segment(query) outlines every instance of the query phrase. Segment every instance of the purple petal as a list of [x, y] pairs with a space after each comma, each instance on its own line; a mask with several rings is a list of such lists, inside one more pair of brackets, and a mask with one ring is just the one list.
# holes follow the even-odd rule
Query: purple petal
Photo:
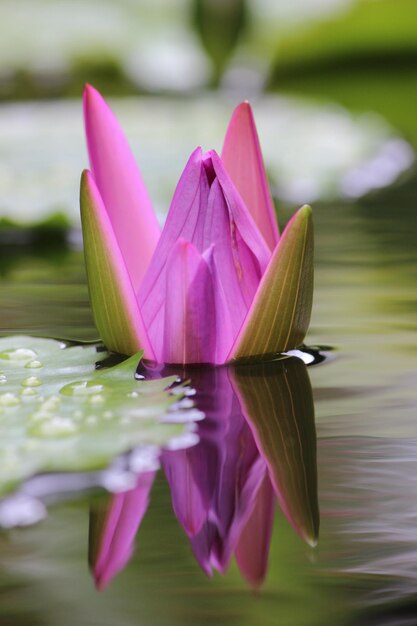
[[208, 576], [212, 576], [213, 566], [212, 548], [216, 538], [216, 528], [214, 524], [209, 521], [207, 521], [203, 526], [198, 534], [190, 538], [191, 547], [195, 557], [203, 571]]
[[164, 309], [166, 293], [166, 273], [167, 259], [177, 240], [181, 237], [191, 241], [200, 207], [200, 197], [203, 202], [208, 193], [204, 188], [205, 179], [201, 170], [201, 149], [197, 148], [192, 154], [178, 183], [165, 224], [154, 255], [139, 292], [139, 300], [141, 309], [149, 335], [153, 337], [155, 353], [161, 357], [163, 350], [164, 324]]
[[92, 565], [96, 586], [100, 589], [106, 587], [116, 574], [125, 567], [133, 552], [135, 537], [149, 504], [149, 497], [155, 475], [154, 471], [139, 475], [137, 486], [131, 491], [113, 496], [104, 521], [98, 555]]
[[207, 518], [211, 493], [208, 488], [211, 482], [208, 473], [211, 466], [210, 461], [206, 454], [203, 446], [198, 445], [186, 450], [164, 451], [162, 455], [162, 465], [170, 487], [173, 508], [175, 515], [189, 537], [193, 537], [199, 533]]
[[168, 268], [166, 274], [166, 291], [164, 329], [164, 341], [162, 359], [167, 363], [211, 363], [215, 360], [216, 332], [215, 306], [212, 277], [208, 264], [192, 244], [180, 239], [175, 245], [168, 259]]
[[[168, 307], [164, 309], [167, 280], [166, 276], [168, 256], [176, 241], [181, 238], [192, 243], [201, 254], [205, 253], [215, 282], [216, 312], [217, 330], [217, 345], [210, 362], [223, 363], [246, 315], [270, 256], [268, 248], [235, 188], [224, 169], [218, 156], [213, 151], [204, 156], [198, 148], [190, 157], [176, 190], [162, 235], [139, 294], [139, 299], [144, 320], [157, 354], [163, 354], [164, 316]], [[207, 256], [207, 251], [213, 245], [212, 257]], [[174, 324], [169, 333], [176, 332]]]
[[279, 236], [275, 210], [268, 183], [251, 106], [248, 102], [243, 102], [234, 111], [226, 133], [221, 158], [226, 170], [239, 192], [270, 249], [274, 248], [278, 240]]
[[91, 167], [98, 188], [102, 197], [135, 290], [139, 288], [154, 251], [160, 235], [160, 229], [146, 189], [132, 153], [118, 121], [100, 94], [92, 86], [86, 85], [84, 92], [84, 111], [86, 135]]
[[[209, 153], [214, 171], [222, 189], [229, 210], [230, 226], [230, 240], [236, 260], [245, 271], [241, 278], [242, 282], [254, 282], [256, 277], [263, 274], [269, 261], [271, 253], [245, 204], [223, 165], [221, 160], [214, 150]], [[251, 258], [250, 266], [245, 262]]]
[[269, 550], [274, 520], [275, 500], [275, 495], [268, 474], [266, 474], [256, 495], [255, 505], [249, 518], [241, 531], [235, 553], [236, 560], [240, 571], [246, 580], [255, 588], [259, 587], [264, 580], [267, 572]]

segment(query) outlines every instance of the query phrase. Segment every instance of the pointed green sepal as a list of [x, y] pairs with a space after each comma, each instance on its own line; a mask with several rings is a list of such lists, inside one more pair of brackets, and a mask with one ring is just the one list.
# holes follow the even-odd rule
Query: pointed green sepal
[[145, 358], [154, 360], [154, 354], [147, 335], [134, 291], [119, 247], [103, 202], [90, 172], [84, 170], [81, 180], [80, 201], [85, 260], [91, 304], [96, 325], [102, 339], [109, 350], [124, 354], [131, 355], [143, 349]]
[[241, 330], [232, 349], [228, 360], [245, 359], [257, 356], [282, 352], [300, 346], [308, 329], [311, 314], [313, 293], [313, 229], [311, 208], [305, 204], [294, 216], [288, 224], [273, 253]]

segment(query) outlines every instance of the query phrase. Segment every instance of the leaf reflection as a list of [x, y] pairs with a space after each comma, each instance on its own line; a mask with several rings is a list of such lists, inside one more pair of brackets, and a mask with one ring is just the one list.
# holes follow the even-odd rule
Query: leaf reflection
[[268, 471], [279, 503], [286, 517], [304, 540], [311, 545], [315, 545], [318, 537], [319, 516], [317, 488], [316, 438], [312, 392], [306, 367], [297, 359], [289, 358], [276, 363], [257, 364], [252, 366], [236, 368], [234, 374], [235, 388], [241, 400], [242, 409], [250, 426], [258, 448], [268, 467]]
[[[191, 379], [197, 407], [207, 416], [198, 425], [199, 444], [185, 450], [164, 450], [161, 455], [161, 464], [170, 487], [174, 513], [188, 537], [194, 554], [202, 569], [210, 576], [214, 568], [224, 574], [234, 554], [242, 576], [254, 587], [260, 586], [266, 576], [276, 500], [297, 533], [310, 545], [316, 545], [319, 526], [319, 513], [317, 493], [316, 440], [312, 392], [305, 364], [299, 358], [287, 358], [271, 362], [217, 368], [189, 367], [173, 372], [183, 379]], [[150, 473], [140, 476], [135, 490], [111, 497], [105, 509], [92, 511], [90, 527], [90, 563], [97, 587], [101, 590], [125, 566], [133, 550], [134, 539], [147, 507], [153, 477]], [[166, 369], [146, 373], [149, 378], [173, 373], [172, 369]]]

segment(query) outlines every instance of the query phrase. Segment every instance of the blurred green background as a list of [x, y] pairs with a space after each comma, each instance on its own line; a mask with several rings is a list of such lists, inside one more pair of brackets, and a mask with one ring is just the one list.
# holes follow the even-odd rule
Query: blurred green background
[[231, 110], [242, 99], [252, 100], [275, 197], [291, 206], [308, 202], [358, 198], [393, 183], [413, 165], [417, 134], [415, 107], [417, 96], [417, 6], [414, 0], [294, 0], [288, 3], [271, 0], [18, 0], [0, 0], [0, 224], [4, 227], [45, 223], [54, 235], [71, 224], [78, 224], [78, 173], [87, 163], [82, 132], [80, 100], [84, 83], [93, 83], [111, 102], [125, 128], [162, 220], [178, 177], [190, 151], [199, 143], [219, 150]]
[[[165, 92], [183, 93], [219, 85], [245, 90], [249, 87], [288, 88], [343, 98], [353, 89], [344, 82], [365, 74], [400, 79], [414, 74], [417, 51], [417, 14], [414, 0], [295, 0], [291, 2], [276, 2], [272, 0], [103, 0], [2, 0], [0, 4], [0, 94], [2, 99], [8, 99], [79, 95], [85, 80], [93, 82], [108, 95]], [[393, 94], [385, 93], [386, 105], [393, 104]], [[360, 96], [355, 89], [347, 103], [354, 102]], [[407, 94], [412, 95], [413, 84]]]

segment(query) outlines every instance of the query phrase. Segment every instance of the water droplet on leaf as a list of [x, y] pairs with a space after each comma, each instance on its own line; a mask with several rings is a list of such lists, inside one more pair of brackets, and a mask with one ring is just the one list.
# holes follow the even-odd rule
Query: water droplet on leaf
[[18, 363], [22, 363], [33, 360], [37, 356], [36, 352], [30, 349], [20, 348], [16, 349], [8, 349], [0, 352], [0, 359], [5, 360], [14, 361]]
[[25, 365], [26, 368], [33, 369], [38, 369], [43, 367], [43, 363], [41, 361], [37, 360], [33, 360], [31, 361]]
[[104, 390], [104, 386], [96, 383], [92, 381], [81, 381], [79, 382], [70, 383], [61, 388], [60, 393], [64, 395], [75, 396], [87, 396], [97, 394]]
[[22, 386], [27, 387], [37, 387], [41, 385], [42, 385], [42, 380], [35, 376], [30, 376], [22, 381]]
[[0, 395], [0, 405], [4, 407], [11, 407], [16, 406], [20, 404], [20, 400], [19, 399], [15, 394], [9, 392]]
[[74, 435], [77, 431], [77, 427], [75, 423], [69, 418], [64, 417], [60, 416], [56, 416], [50, 419], [40, 422], [36, 429], [36, 431], [31, 433], [39, 436], [50, 437], [65, 436]]
[[27, 387], [22, 390], [21, 395], [24, 397], [32, 397], [37, 396], [38, 393], [36, 389], [31, 387]]

